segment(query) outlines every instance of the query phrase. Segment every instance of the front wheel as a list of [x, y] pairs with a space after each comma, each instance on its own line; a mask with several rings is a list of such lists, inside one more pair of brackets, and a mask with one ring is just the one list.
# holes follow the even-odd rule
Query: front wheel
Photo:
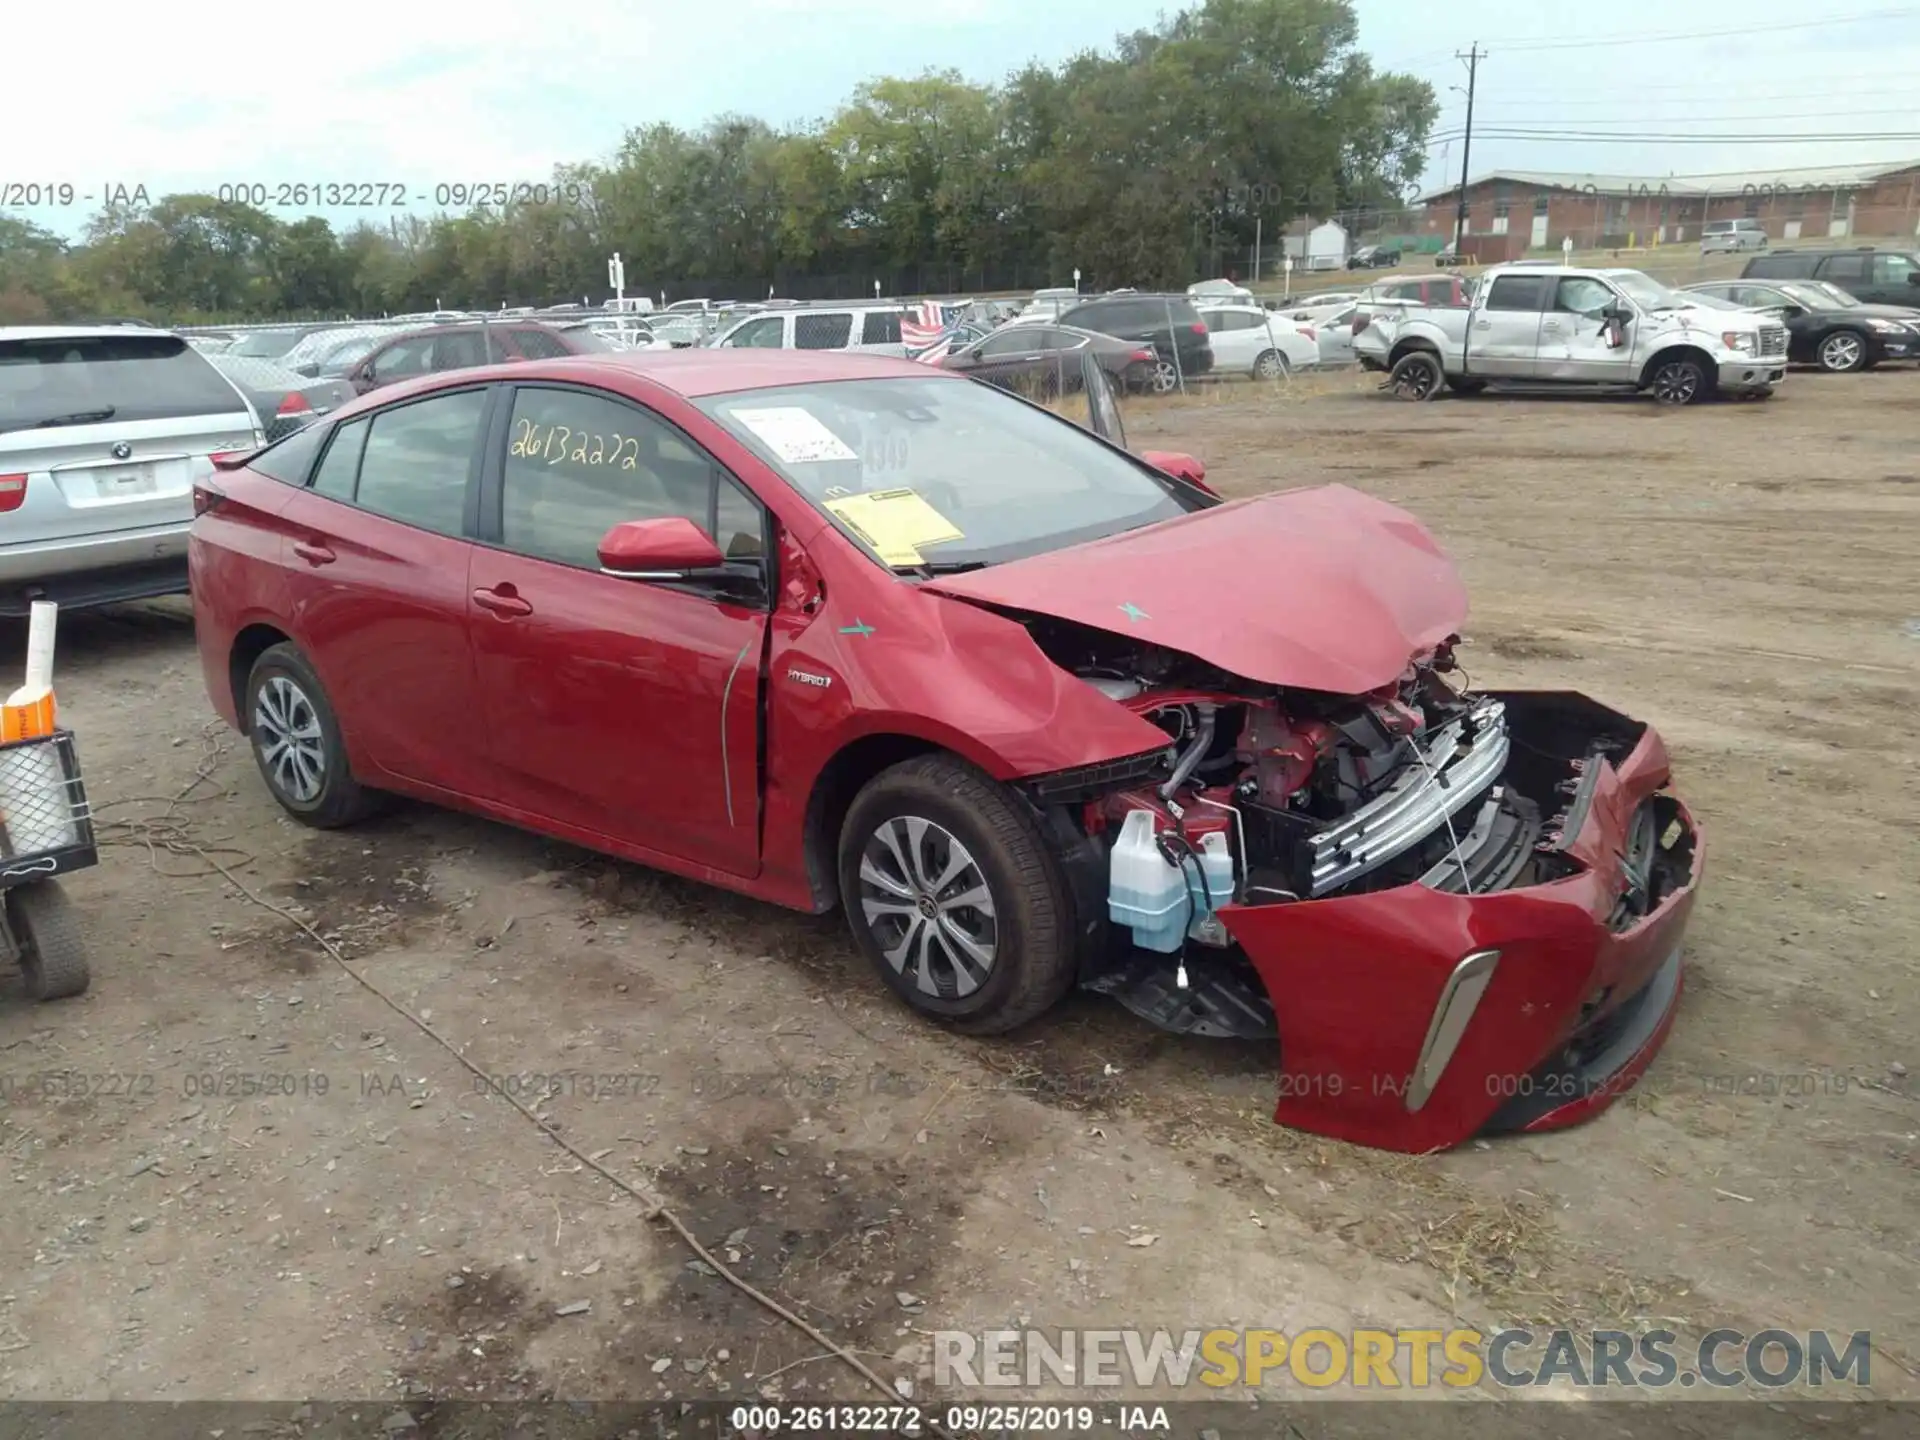
[[1709, 392], [1710, 386], [1704, 369], [1698, 361], [1684, 357], [1659, 362], [1649, 379], [1648, 389], [1659, 404], [1674, 406], [1692, 404], [1704, 399]]
[[5, 893], [6, 925], [12, 935], [28, 992], [36, 1001], [49, 1001], [81, 995], [90, 985], [90, 969], [79, 917], [56, 881], [44, 880], [13, 888]]
[[1011, 792], [957, 757], [931, 754], [893, 766], [868, 783], [849, 809], [839, 840], [839, 889], [855, 941], [893, 991], [915, 1009], [969, 1033], [998, 1033], [1015, 1028], [1053, 1005], [1071, 985], [1075, 968], [1071, 901], [1036, 823]]
[[1822, 369], [1832, 373], [1846, 373], [1862, 369], [1866, 363], [1866, 346], [1863, 336], [1851, 331], [1837, 331], [1821, 342], [1816, 356]]

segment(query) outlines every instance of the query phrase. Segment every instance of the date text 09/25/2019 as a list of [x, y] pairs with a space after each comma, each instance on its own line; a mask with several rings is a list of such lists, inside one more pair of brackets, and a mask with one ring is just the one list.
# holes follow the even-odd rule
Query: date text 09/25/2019
[[[398, 180], [310, 180], [226, 182], [193, 194], [209, 195], [218, 203], [246, 205], [256, 209], [406, 209], [420, 207], [463, 210], [479, 207], [517, 205], [580, 205], [590, 198], [589, 187], [579, 182], [515, 181], [478, 179], [412, 183]], [[143, 182], [107, 181], [85, 183], [59, 178], [0, 179], [0, 209], [68, 208], [73, 206], [148, 207], [154, 202], [154, 191]]]

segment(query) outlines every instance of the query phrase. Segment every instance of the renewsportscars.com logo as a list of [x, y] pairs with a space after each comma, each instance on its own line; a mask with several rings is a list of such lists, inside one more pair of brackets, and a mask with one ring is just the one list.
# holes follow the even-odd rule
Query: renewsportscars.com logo
[[1474, 1387], [1489, 1383], [1504, 1390], [1565, 1385], [1580, 1388], [1757, 1387], [1773, 1390], [1799, 1385], [1871, 1384], [1871, 1333], [1712, 1330], [1690, 1345], [1671, 1330], [1478, 1330], [1432, 1328], [1277, 1331], [1268, 1329], [1188, 1331], [1097, 1330], [934, 1332], [933, 1363], [935, 1386], [984, 1387], [1183, 1388], [1196, 1385], [1213, 1390], [1283, 1385], [1381, 1390]]

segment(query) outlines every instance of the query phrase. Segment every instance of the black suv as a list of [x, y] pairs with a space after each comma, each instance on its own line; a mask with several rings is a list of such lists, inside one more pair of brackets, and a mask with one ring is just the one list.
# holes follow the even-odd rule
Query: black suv
[[1183, 295], [1154, 295], [1129, 293], [1110, 294], [1075, 305], [1058, 316], [1057, 324], [1096, 332], [1152, 346], [1158, 357], [1153, 388], [1162, 393], [1211, 370], [1214, 362], [1208, 329], [1191, 300]]
[[1781, 249], [1758, 255], [1747, 262], [1741, 278], [1760, 280], [1817, 280], [1828, 282], [1866, 303], [1908, 306], [1920, 305], [1920, 255], [1907, 251], [1877, 250], [1871, 246], [1846, 249]]

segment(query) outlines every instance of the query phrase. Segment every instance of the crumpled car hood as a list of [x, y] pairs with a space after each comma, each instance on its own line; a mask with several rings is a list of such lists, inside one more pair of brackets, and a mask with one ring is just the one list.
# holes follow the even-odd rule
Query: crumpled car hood
[[1345, 486], [1327, 486], [1235, 501], [1143, 528], [1034, 557], [926, 581], [923, 588], [985, 605], [1068, 620], [1191, 656], [1250, 681], [1342, 694], [1361, 694], [1392, 682], [1404, 673], [1411, 658], [1460, 629], [1468, 612], [1465, 590], [1453, 564], [1421, 524], [1399, 508]]

